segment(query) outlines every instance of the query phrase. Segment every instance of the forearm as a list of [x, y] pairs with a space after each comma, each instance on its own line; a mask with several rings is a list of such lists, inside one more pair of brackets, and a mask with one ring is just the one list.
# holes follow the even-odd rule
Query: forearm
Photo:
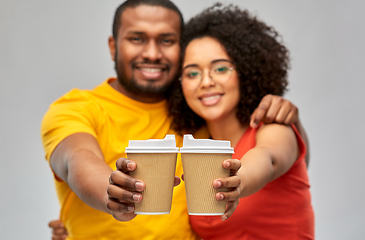
[[241, 187], [240, 185], [241, 194], [240, 196], [241, 198], [249, 196], [253, 194], [261, 189], [269, 182], [274, 178], [275, 174], [274, 168], [272, 162], [268, 153], [260, 149], [256, 148], [249, 151], [242, 157], [241, 162], [241, 167], [237, 174], [241, 180]]
[[307, 135], [299, 119], [297, 120], [299, 121], [295, 122], [295, 126], [299, 132], [302, 138], [305, 143], [307, 148], [307, 152], [305, 158], [306, 164], [308, 168], [309, 165], [310, 151], [308, 137], [307, 139]]
[[[107, 197], [107, 189], [109, 182], [109, 177], [112, 172], [112, 170], [105, 162], [101, 153], [98, 149], [98, 145], [93, 145], [96, 141], [91, 137], [85, 134], [76, 134], [67, 138], [58, 145], [51, 156], [50, 163], [55, 174], [61, 179], [68, 184], [72, 191], [74, 191], [80, 199], [93, 208], [109, 213], [106, 207]], [[78, 146], [79, 143], [83, 143], [87, 146], [91, 146], [90, 150], [86, 149], [82, 146]]]
[[86, 150], [80, 150], [70, 156], [69, 158], [67, 166], [68, 173], [66, 177], [66, 181], [70, 187], [77, 195], [81, 200], [90, 206], [98, 210], [108, 213], [111, 212], [106, 208], [106, 204], [108, 199], [107, 193], [107, 189], [109, 185], [109, 178], [112, 172], [112, 169], [102, 161], [94, 155]]

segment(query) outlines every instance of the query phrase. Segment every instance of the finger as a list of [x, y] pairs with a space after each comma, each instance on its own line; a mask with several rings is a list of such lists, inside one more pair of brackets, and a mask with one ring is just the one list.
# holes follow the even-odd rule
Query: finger
[[145, 183], [140, 180], [134, 178], [122, 172], [123, 171], [116, 170], [110, 175], [109, 182], [111, 184], [116, 185], [120, 187], [125, 189], [129, 189], [132, 191], [136, 191], [140, 192], [144, 190], [145, 188]]
[[251, 116], [251, 120], [250, 125], [251, 127], [256, 128], [264, 119], [269, 108], [270, 108], [271, 102], [273, 95], [271, 95], [269, 94], [262, 98], [261, 102], [260, 103]]
[[260, 121], [256, 118], [259, 118], [255, 115], [257, 115], [258, 108], [257, 110], [257, 107], [251, 115], [250, 120], [250, 127], [253, 128], [257, 128], [259, 124], [259, 122], [257, 121]]
[[125, 158], [121, 158], [117, 160], [116, 165], [117, 169], [125, 173], [128, 173], [129, 171], [133, 171], [135, 170], [137, 166], [135, 162], [131, 160]]
[[285, 100], [282, 97], [278, 96], [273, 96], [272, 98], [270, 107], [269, 107], [265, 116], [263, 120], [264, 123], [267, 124], [274, 122], [278, 113], [282, 106]]
[[116, 199], [111, 199], [109, 198], [107, 202], [107, 207], [110, 211], [114, 212], [129, 213], [133, 213], [134, 209], [134, 203], [128, 202], [120, 202]]
[[289, 125], [297, 122], [299, 118], [298, 113], [298, 109], [294, 106], [288, 113], [284, 121], [284, 124]]
[[175, 176], [174, 183], [174, 187], [179, 185], [181, 181], [179, 177]]
[[52, 233], [54, 235], [62, 235], [67, 234], [67, 232], [65, 228], [53, 228]]
[[221, 217], [222, 221], [224, 221], [230, 217], [233, 213], [237, 207], [239, 202], [239, 200], [235, 200], [237, 201], [228, 201], [226, 207], [226, 211]]
[[138, 192], [132, 192], [115, 185], [109, 185], [107, 189], [107, 193], [110, 199], [115, 199], [120, 202], [126, 203], [127, 202], [132, 202], [139, 203], [142, 199], [142, 194]]
[[121, 221], [129, 221], [136, 217], [136, 214], [132, 212], [133, 213], [126, 213], [116, 212], [112, 212], [112, 215], [116, 220]]
[[237, 159], [226, 159], [228, 160], [224, 160], [222, 164], [223, 168], [231, 170], [231, 175], [233, 175], [240, 169], [241, 165], [241, 161]]
[[232, 191], [224, 192], [218, 192], [215, 196], [216, 200], [219, 201], [234, 201], [240, 198], [240, 192], [238, 187], [234, 188], [230, 188], [231, 190]]
[[52, 240], [65, 240], [66, 239], [68, 235], [53, 235], [52, 238]]
[[52, 220], [54, 221], [50, 221], [48, 225], [49, 225], [50, 228], [57, 228], [64, 227], [61, 221], [59, 220]]
[[241, 182], [241, 179], [236, 175], [225, 178], [220, 178], [213, 181], [213, 186], [215, 189], [222, 188], [235, 188], [239, 186]]
[[290, 112], [292, 110], [293, 106], [290, 101], [285, 100], [284, 101], [274, 120], [277, 123], [283, 124], [284, 123], [286, 118]]

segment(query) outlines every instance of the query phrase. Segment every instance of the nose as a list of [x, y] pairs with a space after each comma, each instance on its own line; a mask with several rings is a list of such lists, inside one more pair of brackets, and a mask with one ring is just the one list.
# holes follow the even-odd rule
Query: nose
[[205, 70], [202, 74], [202, 77], [201, 81], [200, 86], [205, 88], [213, 86], [215, 86], [216, 83], [215, 83], [210, 74], [209, 70]]
[[156, 42], [151, 40], [145, 46], [142, 53], [142, 57], [147, 60], [154, 62], [160, 60], [162, 57], [161, 49], [160, 48]]

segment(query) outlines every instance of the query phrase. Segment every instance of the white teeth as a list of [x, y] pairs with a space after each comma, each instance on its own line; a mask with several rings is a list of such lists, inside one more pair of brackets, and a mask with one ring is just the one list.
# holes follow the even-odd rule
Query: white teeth
[[208, 97], [202, 98], [203, 101], [207, 101], [219, 98], [221, 96], [219, 95], [212, 95], [214, 96], [210, 96]]
[[143, 71], [149, 72], [153, 73], [160, 72], [163, 70], [159, 68], [139, 68]]

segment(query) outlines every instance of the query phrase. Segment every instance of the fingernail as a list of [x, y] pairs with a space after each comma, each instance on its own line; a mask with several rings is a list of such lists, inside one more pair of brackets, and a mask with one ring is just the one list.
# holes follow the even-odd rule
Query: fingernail
[[132, 169], [132, 163], [128, 163], [127, 166], [127, 168], [130, 172]]
[[139, 191], [141, 191], [143, 187], [143, 184], [142, 183], [137, 181], [135, 184], [136, 189]]
[[226, 161], [224, 162], [225, 168], [229, 168], [230, 166], [230, 162], [228, 161]]
[[216, 188], [218, 188], [222, 186], [222, 183], [221, 182], [216, 180], [215, 182]]
[[134, 206], [128, 206], [127, 209], [129, 211], [134, 211]]
[[228, 219], [227, 215], [223, 215], [222, 217], [222, 221], [224, 221]]
[[221, 194], [219, 194], [219, 200], [223, 200], [224, 196]]
[[138, 194], [134, 194], [132, 197], [134, 201], [135, 200], [137, 202], [141, 201], [140, 200], [140, 197], [142, 197]]

